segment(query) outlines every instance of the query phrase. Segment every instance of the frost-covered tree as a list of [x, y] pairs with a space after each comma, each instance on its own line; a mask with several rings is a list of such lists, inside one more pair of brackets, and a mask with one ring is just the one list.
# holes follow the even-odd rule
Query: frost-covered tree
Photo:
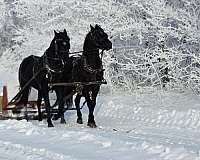
[[[199, 73], [198, 57], [199, 53], [199, 39], [200, 35], [199, 28], [199, 9], [198, 4], [194, 1], [173, 1], [161, 0], [153, 1], [149, 1], [124, 1], [120, 4], [126, 7], [126, 12], [124, 12], [123, 19], [126, 19], [126, 23], [123, 22], [124, 26], [120, 32], [115, 38], [114, 41], [116, 46], [113, 53], [113, 58], [110, 58], [110, 66], [108, 67], [110, 71], [109, 77], [116, 88], [123, 88], [127, 90], [134, 89], [143, 86], [159, 86], [162, 88], [169, 79], [172, 87], [175, 85], [180, 87], [180, 85], [185, 86], [186, 82], [191, 88], [191, 84], [199, 79], [196, 77]], [[195, 72], [195, 81], [191, 80]], [[195, 87], [199, 87], [197, 83]]]

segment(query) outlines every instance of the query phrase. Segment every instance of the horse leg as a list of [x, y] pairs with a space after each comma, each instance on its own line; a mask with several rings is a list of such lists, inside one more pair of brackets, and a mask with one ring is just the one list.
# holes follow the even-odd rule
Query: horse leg
[[59, 114], [61, 119], [60, 123], [62, 124], [66, 124], [66, 122], [64, 116], [64, 99], [63, 101], [64, 95], [64, 89], [63, 88], [59, 88], [60, 92], [59, 106], [58, 110], [59, 108]]
[[78, 116], [77, 121], [78, 124], [83, 124], [82, 115], [81, 111], [80, 110], [80, 103], [81, 95], [77, 94], [76, 98], [75, 99], [75, 104], [77, 112], [77, 118]]
[[48, 83], [46, 82], [47, 83], [44, 82], [42, 86], [43, 95], [45, 103], [45, 106], [47, 114], [47, 119], [48, 127], [54, 127], [51, 120], [51, 109], [49, 99], [48, 87]]
[[58, 120], [60, 118], [60, 114], [58, 113], [60, 113], [59, 108], [61, 95], [60, 94], [60, 90], [59, 92], [58, 88], [55, 87], [54, 90], [56, 94], [56, 99], [57, 97], [55, 104], [52, 106], [56, 107], [58, 104], [58, 112], [57, 113], [53, 115], [53, 120]]
[[25, 118], [28, 122], [28, 113], [27, 108], [28, 100], [30, 89], [28, 86], [24, 91], [23, 96], [22, 94], [22, 99], [24, 107], [25, 107], [25, 111], [24, 116], [25, 114]]
[[59, 105], [60, 115], [61, 120], [60, 123], [62, 124], [66, 124], [66, 122], [64, 116], [64, 101], [62, 100]]
[[59, 87], [58, 86], [55, 90], [57, 96], [57, 100], [55, 101], [58, 101], [58, 113], [54, 115], [53, 120], [58, 120], [60, 117], [61, 119], [60, 123], [65, 124], [66, 122], [64, 118], [64, 103], [63, 99], [64, 95], [63, 92], [63, 88]]
[[42, 95], [41, 91], [38, 90], [38, 97], [37, 101], [38, 115], [38, 121], [42, 121], [42, 116], [41, 109]]
[[90, 93], [88, 93], [85, 98], [86, 98], [87, 103], [89, 111], [88, 121], [87, 125], [92, 128], [96, 128], [97, 126], [94, 119], [94, 115], [93, 114], [96, 103], [96, 96], [92, 96], [92, 97], [88, 94]]

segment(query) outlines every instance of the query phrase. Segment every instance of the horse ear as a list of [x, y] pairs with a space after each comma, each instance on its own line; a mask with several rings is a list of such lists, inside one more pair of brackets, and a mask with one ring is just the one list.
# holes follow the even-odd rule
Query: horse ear
[[93, 31], [95, 28], [90, 24], [91, 31]]
[[95, 26], [96, 29], [100, 28], [100, 27], [97, 23]]
[[67, 36], [67, 32], [66, 29], [64, 29], [64, 32]]

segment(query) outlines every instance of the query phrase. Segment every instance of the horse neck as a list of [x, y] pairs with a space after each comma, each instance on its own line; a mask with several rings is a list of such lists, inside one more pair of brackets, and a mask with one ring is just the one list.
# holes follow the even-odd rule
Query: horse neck
[[50, 64], [48, 62], [48, 58], [54, 58], [55, 51], [54, 50], [51, 46], [50, 44], [50, 46], [44, 53], [41, 58], [42, 58], [44, 64], [48, 64], [46, 63]]
[[94, 68], [99, 68], [102, 64], [99, 54], [99, 50], [87, 37], [87, 35], [84, 43], [83, 52], [83, 54], [86, 59], [88, 65]]
[[45, 53], [47, 55], [45, 56], [52, 57], [54, 56], [56, 51], [54, 41], [52, 41], [49, 47], [46, 51]]

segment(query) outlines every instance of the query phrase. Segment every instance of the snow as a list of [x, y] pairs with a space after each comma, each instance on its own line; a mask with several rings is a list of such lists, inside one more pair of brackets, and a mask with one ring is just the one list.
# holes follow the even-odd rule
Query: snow
[[[108, 160], [200, 160], [200, 97], [196, 95], [199, 91], [199, 44], [199, 5], [197, 1], [154, 1], [150, 0], [146, 1], [98, 0], [89, 1], [83, 0], [79, 1], [75, 0], [61, 1], [50, 0], [40, 1], [36, 0], [32, 1], [21, 0], [17, 1], [6, 1], [0, 0], [0, 40], [1, 44], [0, 53], [0, 87], [7, 84], [9, 100], [18, 92], [17, 75], [19, 65], [24, 57], [32, 54], [37, 55], [42, 55], [48, 46], [53, 36], [53, 30], [62, 30], [66, 28], [71, 40], [71, 52], [82, 50], [82, 45], [90, 24], [100, 24], [111, 37], [114, 50], [106, 52], [103, 60], [105, 69], [105, 77], [108, 82], [106, 87], [102, 86], [95, 110], [95, 119], [99, 128], [93, 129], [86, 126], [88, 113], [87, 106], [82, 109], [84, 125], [76, 124], [76, 111], [67, 111], [65, 115], [67, 124], [63, 125], [54, 120], [54, 128], [47, 128], [46, 119], [41, 122], [35, 121], [0, 120], [0, 160]], [[169, 67], [169, 75], [172, 80], [167, 89], [162, 88], [160, 68]], [[165, 58], [167, 62], [160, 63], [156, 62], [159, 57]], [[36, 99], [35, 93], [29, 99]], [[164, 42], [164, 49], [160, 46]], [[192, 89], [195, 93], [191, 92], [188, 87]], [[116, 91], [125, 91], [120, 93]]]
[[[200, 97], [196, 96], [192, 93], [188, 91], [183, 92], [173, 91], [158, 91], [154, 93], [142, 92], [138, 90], [134, 93], [130, 94], [120, 94], [110, 95], [100, 94], [98, 98], [95, 112], [95, 116], [98, 127], [97, 129], [90, 128], [86, 125], [88, 113], [87, 106], [82, 109], [84, 125], [76, 124], [76, 111], [67, 111], [65, 115], [67, 125], [60, 124], [59, 121], [54, 121], [55, 128], [48, 128], [45, 119], [41, 122], [36, 121], [16, 120], [4, 120], [0, 121], [0, 160], [12, 160], [16, 159], [27, 160], [37, 159], [42, 160], [89, 160], [91, 159], [100, 160], [104, 159], [109, 160], [130, 160], [134, 159], [143, 160], [196, 160], [200, 159], [199, 155], [200, 147], [199, 135], [200, 133]], [[163, 102], [160, 102], [159, 94]]]

